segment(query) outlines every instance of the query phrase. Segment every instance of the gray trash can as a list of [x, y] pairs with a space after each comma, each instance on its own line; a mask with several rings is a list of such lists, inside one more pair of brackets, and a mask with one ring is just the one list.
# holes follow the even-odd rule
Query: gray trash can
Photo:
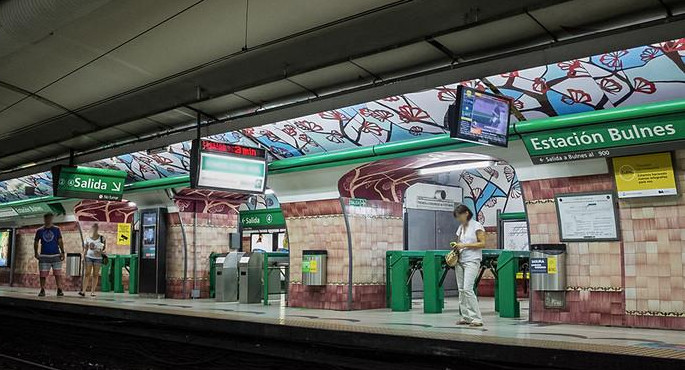
[[327, 250], [304, 250], [302, 257], [302, 280], [304, 285], [317, 286], [326, 285], [327, 281]]
[[532, 244], [530, 247], [530, 260], [529, 264], [531, 279], [531, 289], [534, 291], [566, 291], [566, 244]]
[[81, 275], [81, 253], [67, 253], [66, 260], [66, 275], [73, 277]]

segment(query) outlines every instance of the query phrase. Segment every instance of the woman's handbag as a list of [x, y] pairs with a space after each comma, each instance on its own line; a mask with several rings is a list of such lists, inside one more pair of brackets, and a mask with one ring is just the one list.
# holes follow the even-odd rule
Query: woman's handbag
[[445, 262], [447, 266], [451, 267], [455, 267], [459, 262], [460, 254], [458, 250], [453, 246], [457, 243], [451, 243], [452, 250], [445, 256]]

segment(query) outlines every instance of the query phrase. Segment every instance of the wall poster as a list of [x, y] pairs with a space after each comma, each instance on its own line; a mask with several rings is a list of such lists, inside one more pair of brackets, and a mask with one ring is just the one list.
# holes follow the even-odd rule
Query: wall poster
[[555, 196], [561, 241], [565, 242], [582, 241], [619, 241], [619, 233], [616, 201], [613, 193], [606, 192], [604, 193], [593, 193], [561, 194]]

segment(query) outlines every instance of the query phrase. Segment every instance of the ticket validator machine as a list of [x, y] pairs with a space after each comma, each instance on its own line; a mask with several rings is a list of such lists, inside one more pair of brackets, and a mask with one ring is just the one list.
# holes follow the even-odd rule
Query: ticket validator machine
[[166, 291], [166, 254], [167, 214], [166, 208], [152, 208], [140, 210], [139, 251], [138, 250], [139, 259], [139, 293], [148, 295], [164, 296]]

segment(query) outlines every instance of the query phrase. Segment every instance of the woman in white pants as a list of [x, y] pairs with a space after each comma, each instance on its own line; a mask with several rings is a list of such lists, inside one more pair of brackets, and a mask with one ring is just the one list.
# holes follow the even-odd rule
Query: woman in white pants
[[460, 253], [459, 263], [455, 267], [456, 277], [459, 290], [459, 306], [461, 318], [456, 322], [460, 325], [468, 325], [474, 327], [484, 326], [476, 295], [474, 291], [475, 280], [479, 272], [482, 256], [482, 250], [485, 246], [485, 233], [484, 228], [481, 223], [473, 219], [473, 214], [469, 208], [462, 204], [456, 207], [453, 213], [460, 225], [457, 230], [457, 242], [453, 244], [453, 248], [457, 248]]

